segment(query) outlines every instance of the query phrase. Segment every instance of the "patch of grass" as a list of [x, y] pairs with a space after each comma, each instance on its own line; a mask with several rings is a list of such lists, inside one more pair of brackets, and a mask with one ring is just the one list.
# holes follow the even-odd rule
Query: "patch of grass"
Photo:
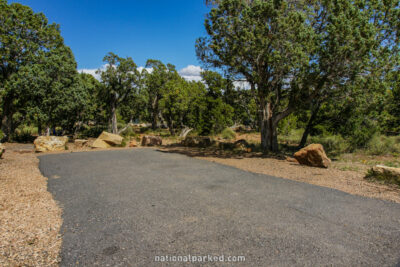
[[287, 145], [294, 145], [292, 144], [298, 145], [302, 137], [304, 130], [302, 129], [294, 129], [290, 131], [289, 134], [285, 135], [279, 135], [278, 137], [278, 141]]
[[121, 134], [121, 136], [126, 137], [136, 137], [137, 135], [137, 134], [134, 130], [132, 126], [128, 126]]
[[339, 135], [330, 135], [326, 136], [313, 136], [309, 138], [308, 143], [317, 143], [323, 145], [324, 149], [328, 154], [333, 155], [339, 155], [350, 151], [351, 147], [349, 143]]
[[226, 128], [221, 132], [221, 136], [223, 139], [230, 140], [235, 139], [236, 137], [236, 133], [230, 128]]
[[359, 167], [353, 166], [341, 166], [343, 167], [339, 167], [338, 169], [344, 171], [359, 171], [360, 169]]
[[400, 177], [389, 172], [377, 172], [372, 169], [369, 169], [365, 177], [365, 179], [374, 181], [386, 184], [395, 184], [400, 186]]
[[379, 135], [375, 135], [368, 143], [366, 146], [366, 153], [372, 155], [379, 155], [396, 154], [400, 153], [400, 136], [391, 136]]

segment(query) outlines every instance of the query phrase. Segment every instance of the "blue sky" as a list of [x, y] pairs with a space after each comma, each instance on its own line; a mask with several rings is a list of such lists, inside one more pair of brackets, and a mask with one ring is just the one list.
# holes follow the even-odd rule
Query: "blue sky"
[[72, 49], [79, 69], [90, 73], [103, 65], [102, 59], [106, 53], [113, 52], [123, 57], [130, 56], [138, 66], [144, 66], [147, 59], [158, 59], [166, 63], [172, 63], [181, 71], [181, 75], [196, 76], [200, 69], [195, 53], [195, 40], [206, 34], [203, 24], [208, 9], [202, 0], [107, 0], [14, 0], [9, 2], [17, 2], [29, 6], [36, 12], [43, 12], [50, 21], [59, 24], [66, 44]]

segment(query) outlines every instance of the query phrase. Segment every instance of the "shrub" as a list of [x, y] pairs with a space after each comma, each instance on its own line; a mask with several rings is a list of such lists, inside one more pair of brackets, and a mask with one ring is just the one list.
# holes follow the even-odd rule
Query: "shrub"
[[135, 137], [137, 135], [134, 130], [132, 126], [128, 126], [121, 134], [122, 136], [127, 137]]
[[392, 172], [388, 171], [376, 171], [373, 169], [369, 169], [365, 177], [365, 179], [381, 182], [387, 184], [396, 184], [400, 186], [400, 177], [396, 174]]
[[297, 145], [299, 144], [303, 134], [304, 130], [302, 129], [293, 129], [286, 135], [282, 135], [278, 137], [280, 142], [285, 143], [291, 144], [295, 144]]
[[375, 155], [381, 155], [395, 153], [400, 153], [400, 136], [390, 136], [390, 137], [383, 135], [374, 135], [372, 139], [370, 140], [366, 146], [366, 151], [368, 154]]
[[107, 126], [97, 125], [95, 126], [86, 126], [82, 131], [80, 135], [83, 138], [87, 138], [92, 137], [97, 138], [103, 131], [107, 131]]
[[236, 138], [236, 133], [230, 128], [225, 128], [222, 132], [221, 134], [222, 138], [227, 140], [231, 140]]
[[0, 130], [0, 141], [5, 137], [4, 133]]
[[15, 142], [22, 143], [30, 143], [34, 141], [36, 137], [32, 135], [30, 131], [24, 130], [19, 130], [21, 131], [16, 131], [15, 133], [11, 135], [11, 140]]
[[308, 143], [318, 143], [323, 145], [325, 151], [330, 154], [334, 155], [338, 155], [349, 151], [351, 148], [350, 143], [345, 140], [344, 140], [342, 136], [338, 135], [329, 135], [327, 136], [313, 136], [308, 139]]

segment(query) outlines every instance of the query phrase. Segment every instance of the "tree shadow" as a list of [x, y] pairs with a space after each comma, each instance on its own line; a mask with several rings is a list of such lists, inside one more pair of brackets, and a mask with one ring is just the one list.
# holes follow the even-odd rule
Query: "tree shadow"
[[191, 157], [211, 157], [229, 159], [259, 158], [271, 158], [281, 160], [285, 160], [289, 157], [292, 157], [293, 153], [290, 151], [283, 150], [278, 153], [263, 153], [257, 148], [253, 148], [251, 152], [243, 150], [237, 149], [222, 149], [218, 147], [214, 146], [206, 147], [187, 147], [180, 144], [169, 144], [161, 147], [156, 150], [165, 153], [176, 153], [185, 155]]

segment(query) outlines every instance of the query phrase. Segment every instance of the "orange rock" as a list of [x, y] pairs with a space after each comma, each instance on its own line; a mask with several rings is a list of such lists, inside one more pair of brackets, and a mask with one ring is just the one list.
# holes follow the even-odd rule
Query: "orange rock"
[[130, 141], [128, 146], [131, 147], [137, 147], [137, 143], [136, 140], [132, 140]]
[[290, 157], [286, 157], [286, 161], [295, 163], [299, 163], [298, 162], [295, 158]]
[[329, 168], [331, 161], [327, 156], [321, 144], [310, 144], [310, 145], [304, 148], [303, 148], [294, 154], [294, 157], [300, 164], [315, 167]]

